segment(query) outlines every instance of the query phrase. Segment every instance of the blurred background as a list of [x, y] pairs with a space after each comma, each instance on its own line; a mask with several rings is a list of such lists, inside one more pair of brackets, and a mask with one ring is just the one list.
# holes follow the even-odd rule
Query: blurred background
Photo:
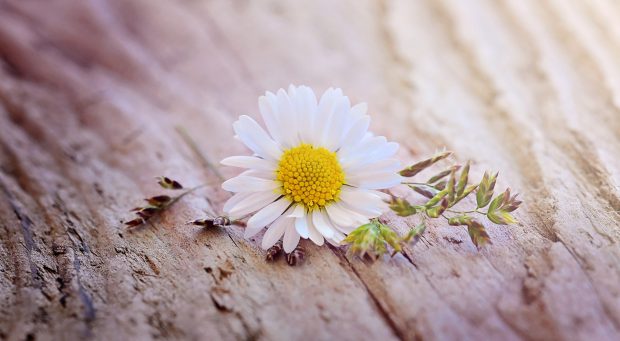
[[[0, 338], [15, 339], [180, 339], [474, 339], [615, 339], [620, 332], [620, 158], [620, 3], [610, 0], [500, 0], [273, 1], [211, 0], [0, 0], [0, 296]], [[179, 135], [175, 127], [186, 128], [203, 155], [213, 161], [246, 151], [233, 138], [231, 124], [242, 113], [258, 118], [257, 96], [292, 84], [307, 85], [318, 91], [340, 86], [353, 103], [368, 102], [373, 131], [401, 144], [400, 156], [405, 164], [445, 147], [456, 152], [458, 161], [473, 160], [476, 178], [486, 169], [501, 171], [499, 188], [510, 186], [521, 193], [525, 203], [518, 215], [521, 224], [513, 227], [487, 226], [494, 245], [476, 251], [464, 230], [437, 223], [429, 228], [426, 242], [394, 258], [370, 265], [348, 258], [342, 250], [308, 246], [309, 262], [299, 269], [265, 263], [257, 242], [243, 240], [241, 231], [200, 231], [184, 222], [221, 207], [228, 195], [219, 189], [219, 180]], [[156, 190], [152, 177], [170, 174], [185, 184], [213, 183], [141, 232], [129, 233], [121, 226], [129, 208]], [[404, 233], [412, 222], [388, 215], [390, 222]], [[227, 177], [235, 170], [222, 170]]]

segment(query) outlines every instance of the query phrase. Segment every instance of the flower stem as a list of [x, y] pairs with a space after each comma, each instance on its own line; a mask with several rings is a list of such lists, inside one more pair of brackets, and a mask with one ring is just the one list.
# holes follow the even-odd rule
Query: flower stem
[[476, 213], [484, 215], [486, 215], [486, 212], [479, 211], [478, 209], [466, 211], [460, 211], [448, 209], [445, 211], [452, 213], [461, 214]]
[[412, 182], [402, 182], [402, 184], [409, 185], [424, 186], [433, 187], [435, 187], [430, 184], [426, 183]]

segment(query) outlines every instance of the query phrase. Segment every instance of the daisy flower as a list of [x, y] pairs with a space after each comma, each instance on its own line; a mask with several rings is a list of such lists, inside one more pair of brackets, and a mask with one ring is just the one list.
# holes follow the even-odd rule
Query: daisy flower
[[250, 215], [244, 235], [248, 239], [267, 227], [261, 246], [266, 249], [272, 246], [283, 237], [283, 249], [289, 254], [298, 245], [300, 238], [309, 239], [318, 245], [323, 245], [324, 241], [337, 245], [350, 233], [359, 226], [380, 215], [389, 208], [384, 200], [386, 195], [378, 190], [393, 187], [401, 182], [401, 177], [396, 173], [401, 163], [393, 157], [398, 148], [398, 143], [388, 142], [384, 136], [375, 136], [368, 131], [370, 119], [366, 112], [368, 107], [363, 103], [351, 107], [349, 99], [338, 89], [328, 89], [318, 101], [313, 91], [305, 86], [296, 87], [291, 85], [287, 91], [280, 89], [276, 94], [269, 92], [259, 98], [259, 109], [266, 127], [266, 132], [255, 120], [243, 114], [233, 125], [237, 138], [255, 154], [251, 156], [233, 156], [220, 161], [224, 165], [245, 168], [246, 171], [222, 184], [223, 189], [236, 193], [225, 203], [224, 212], [232, 219], [239, 219]]

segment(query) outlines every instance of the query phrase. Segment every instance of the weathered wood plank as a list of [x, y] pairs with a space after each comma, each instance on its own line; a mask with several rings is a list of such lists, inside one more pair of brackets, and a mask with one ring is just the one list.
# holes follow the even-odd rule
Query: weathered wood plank
[[[235, 339], [345, 338], [350, 339], [614, 339], [620, 332], [620, 160], [620, 26], [616, 23], [620, 8], [614, 1], [434, 1], [258, 2], [220, 1], [179, 3], [159, 1], [0, 1], [0, 251], [0, 337], [10, 339], [142, 338]], [[443, 145], [475, 163], [475, 177], [485, 169], [499, 169], [502, 183], [522, 192], [525, 203], [515, 227], [488, 226], [494, 244], [478, 252], [463, 230], [434, 223], [424, 241], [393, 259], [370, 265], [347, 257], [342, 250], [307, 245], [307, 264], [293, 269], [283, 263], [265, 264], [257, 240], [244, 241], [241, 229], [203, 231], [185, 223], [209, 210], [219, 210], [228, 194], [219, 189], [219, 178], [202, 165], [174, 128], [182, 125], [213, 160], [244, 151], [233, 139], [231, 125], [239, 114], [256, 113], [256, 96], [291, 83], [310, 85], [317, 90], [340, 85], [354, 102], [368, 101], [375, 130], [402, 144], [401, 159], [418, 158]], [[214, 183], [139, 230], [129, 233], [122, 225], [127, 209], [154, 192], [153, 176], [172, 175], [187, 184]], [[414, 222], [389, 215], [385, 217], [402, 231]]]

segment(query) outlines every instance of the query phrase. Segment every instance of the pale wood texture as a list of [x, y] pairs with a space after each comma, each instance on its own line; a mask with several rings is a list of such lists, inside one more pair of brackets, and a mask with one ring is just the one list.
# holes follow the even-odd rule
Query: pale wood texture
[[[620, 335], [620, 61], [620, 4], [612, 0], [476, 0], [312, 1], [0, 0], [0, 337], [12, 340], [95, 339], [391, 339], [612, 340]], [[257, 240], [245, 241], [240, 228], [204, 230], [185, 224], [190, 219], [203, 217], [205, 208], [220, 209], [228, 194], [219, 189], [219, 179], [203, 166], [173, 128], [184, 126], [213, 160], [247, 152], [233, 138], [231, 123], [241, 114], [257, 115], [257, 96], [290, 84], [307, 84], [320, 91], [330, 86], [342, 87], [354, 102], [367, 101], [373, 118], [372, 129], [402, 143], [401, 158], [408, 163], [444, 146], [456, 152], [460, 160], [473, 159], [476, 178], [486, 169], [500, 170], [500, 188], [510, 184], [525, 200], [517, 226], [487, 226], [494, 244], [477, 252], [464, 231], [438, 222], [430, 227], [425, 240], [397, 257], [370, 265], [346, 257], [342, 250], [307, 245], [308, 261], [301, 267], [265, 263]], [[187, 198], [143, 229], [129, 233], [121, 223], [132, 216], [126, 211], [157, 190], [152, 177], [166, 174], [189, 185], [209, 181], [214, 185]], [[403, 232], [414, 220], [386, 217]]]

